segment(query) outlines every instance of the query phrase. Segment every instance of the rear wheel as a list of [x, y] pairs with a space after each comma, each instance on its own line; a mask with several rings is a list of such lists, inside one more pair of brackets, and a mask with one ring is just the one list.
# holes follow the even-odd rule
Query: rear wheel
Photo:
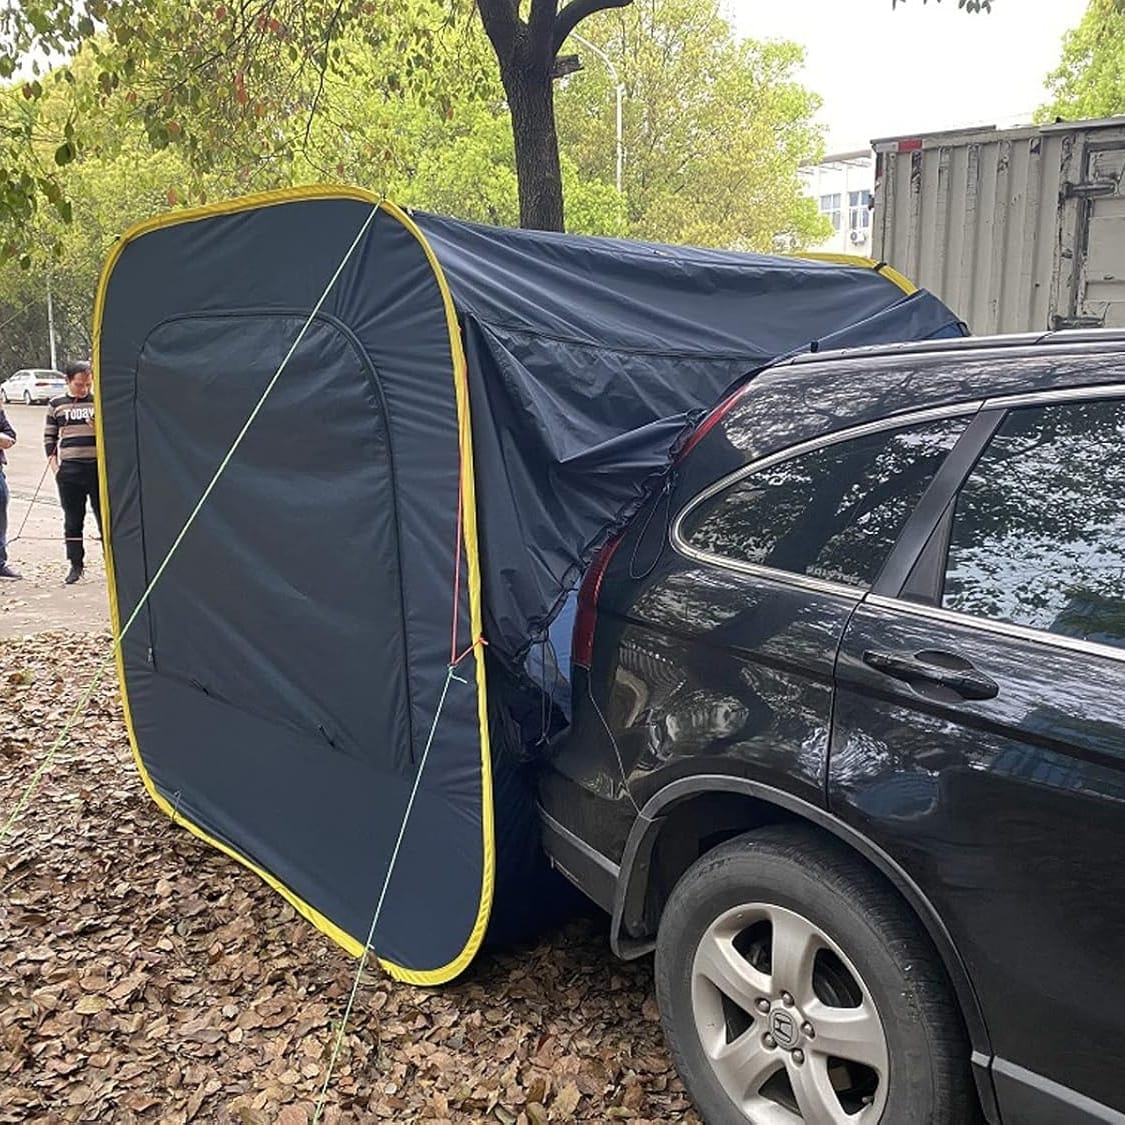
[[921, 927], [895, 894], [848, 851], [810, 829], [776, 826], [732, 840], [701, 858], [678, 882], [661, 919], [656, 955], [656, 986], [665, 1035], [682, 1079], [709, 1125], [897, 1125], [914, 1121], [928, 1125], [965, 1125], [976, 1118], [968, 1046], [945, 973]]

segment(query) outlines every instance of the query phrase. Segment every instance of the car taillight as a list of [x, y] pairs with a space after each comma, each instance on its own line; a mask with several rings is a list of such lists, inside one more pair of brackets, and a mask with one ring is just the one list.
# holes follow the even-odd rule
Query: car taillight
[[607, 543], [593, 560], [584, 577], [580, 588], [572, 640], [572, 662], [587, 669], [591, 666], [597, 614], [597, 604], [605, 574], [614, 555], [622, 540], [618, 537]]
[[676, 460], [680, 461], [719, 423], [741, 398], [750, 384], [746, 384], [731, 394], [712, 410], [701, 422], [689, 437], [677, 455]]

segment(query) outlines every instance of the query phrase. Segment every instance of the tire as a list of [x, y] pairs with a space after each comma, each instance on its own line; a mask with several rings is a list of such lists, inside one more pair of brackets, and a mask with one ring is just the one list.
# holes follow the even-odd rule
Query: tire
[[680, 1076], [708, 1125], [962, 1125], [979, 1120], [967, 1038], [946, 973], [921, 925], [891, 888], [845, 847], [811, 828], [774, 825], [727, 842], [700, 858], [675, 886], [661, 918], [656, 949], [656, 990], [665, 1037]]
[[29, 391], [25, 391], [23, 396], [24, 404], [28, 406], [32, 405], [32, 399]]
[[5, 390], [0, 389], [0, 400], [4, 405], [8, 405], [10, 401], [7, 394]]

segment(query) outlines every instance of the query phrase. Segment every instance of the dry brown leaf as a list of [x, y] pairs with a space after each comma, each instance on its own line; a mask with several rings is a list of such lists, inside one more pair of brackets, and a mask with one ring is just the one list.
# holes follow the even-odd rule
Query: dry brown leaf
[[276, 1119], [275, 1125], [308, 1125], [310, 1117], [310, 1108], [302, 1103], [288, 1105], [281, 1109]]
[[546, 1076], [541, 1074], [536, 1074], [527, 1089], [527, 1101], [531, 1103], [545, 1103], [549, 1089], [548, 1081]]
[[148, 1094], [136, 1092], [127, 1094], [121, 1099], [121, 1104], [127, 1108], [139, 1113], [143, 1113], [150, 1109], [155, 1107], [160, 1104], [159, 1099]]
[[260, 1110], [255, 1109], [251, 1106], [240, 1106], [235, 1112], [238, 1121], [243, 1125], [270, 1125], [269, 1120], [265, 1114]]
[[553, 1101], [551, 1106], [552, 1114], [558, 1119], [568, 1119], [573, 1116], [581, 1100], [582, 1096], [576, 1084], [571, 1082], [563, 1086]]

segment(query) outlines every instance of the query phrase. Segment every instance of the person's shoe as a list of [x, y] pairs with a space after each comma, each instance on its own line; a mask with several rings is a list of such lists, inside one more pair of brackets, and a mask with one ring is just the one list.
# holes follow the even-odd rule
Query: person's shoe
[[69, 585], [74, 584], [79, 581], [83, 574], [83, 566], [77, 564], [73, 564], [65, 580], [65, 584]]
[[6, 564], [0, 564], [0, 578], [13, 579], [19, 579], [23, 576], [17, 572], [9, 565], [5, 563]]

